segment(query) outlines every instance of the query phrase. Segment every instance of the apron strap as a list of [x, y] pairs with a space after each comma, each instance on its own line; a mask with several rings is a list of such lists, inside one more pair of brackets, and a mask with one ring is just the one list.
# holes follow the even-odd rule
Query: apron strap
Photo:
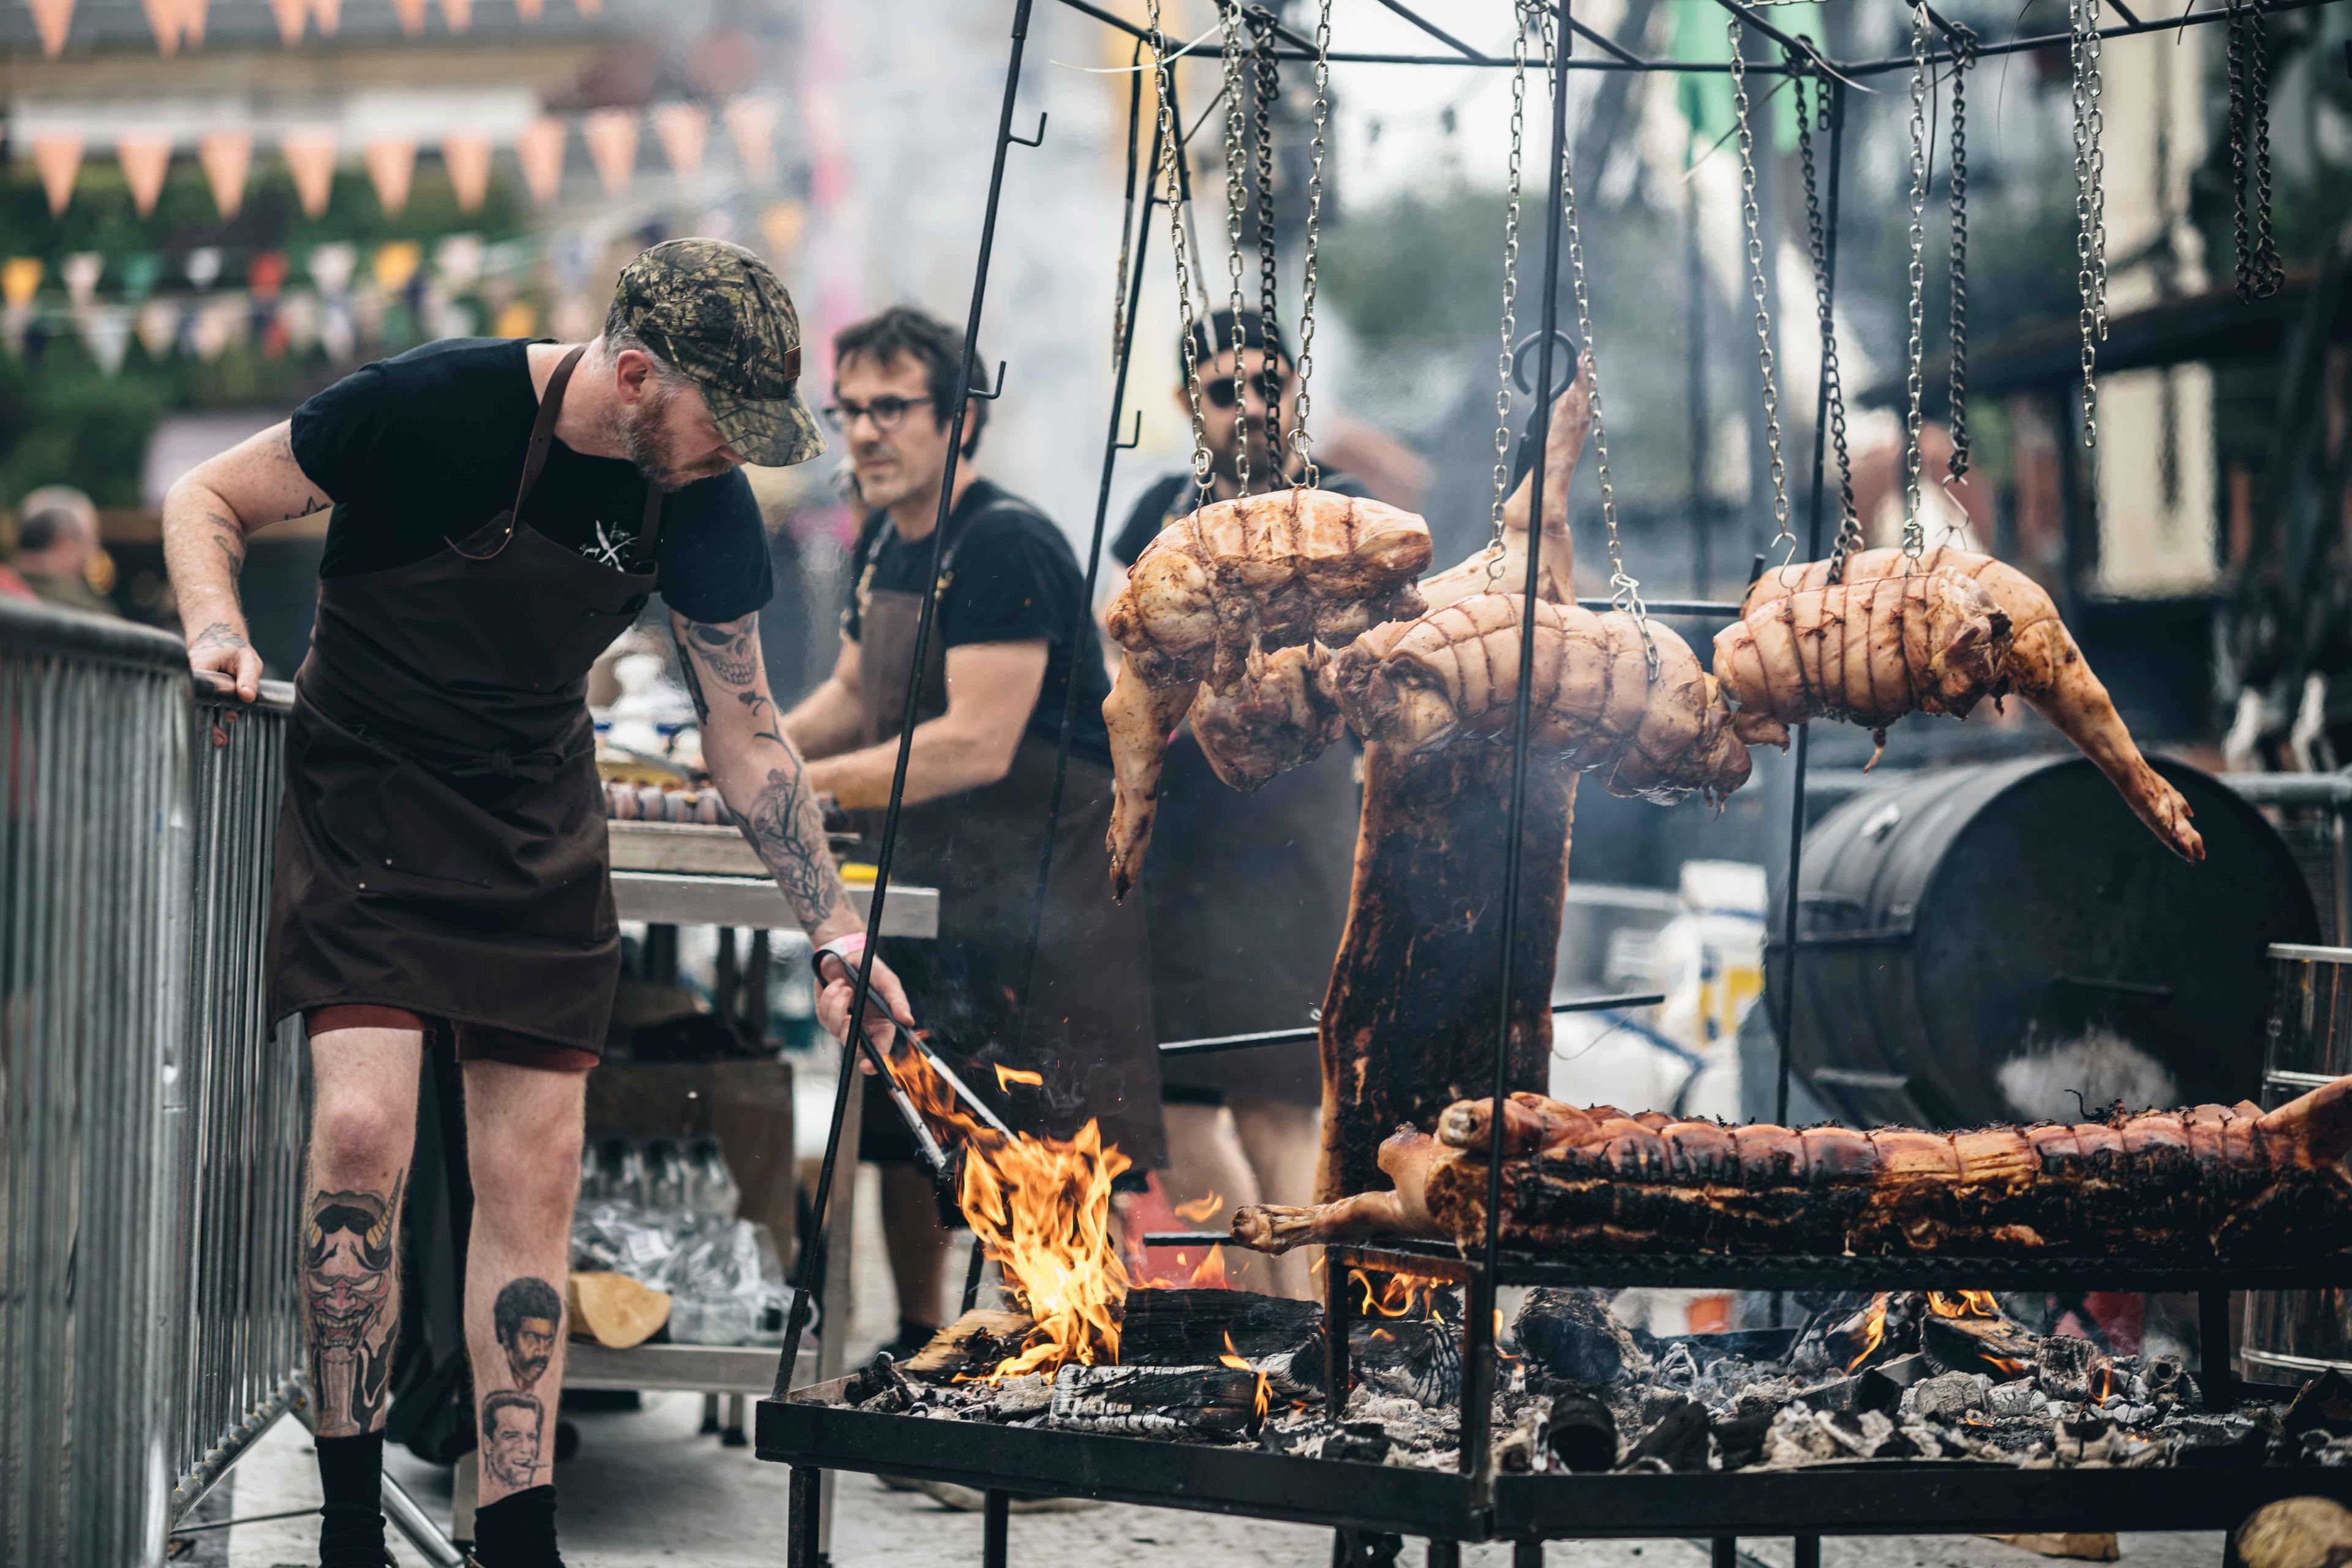
[[497, 545], [479, 556], [465, 550], [453, 539], [444, 539], [452, 550], [469, 560], [485, 561], [496, 557], [512, 541], [521, 508], [540, 477], [551, 447], [566, 386], [587, 345], [583, 344], [573, 347], [554, 367], [535, 416], [514, 503], [507, 514], [506, 528]]
[[646, 481], [646, 494], [637, 541], [631, 561], [631, 570], [637, 574], [652, 569], [663, 516], [663, 500], [660, 487], [648, 478]]

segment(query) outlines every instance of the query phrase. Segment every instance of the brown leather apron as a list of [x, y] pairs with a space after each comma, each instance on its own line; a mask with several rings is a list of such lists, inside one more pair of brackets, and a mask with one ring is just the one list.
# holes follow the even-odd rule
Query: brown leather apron
[[[902, 807], [892, 879], [940, 890], [940, 926], [936, 942], [887, 943], [886, 955], [906, 986], [916, 1017], [959, 1057], [1042, 1071], [1046, 1084], [998, 1095], [988, 1073], [971, 1076], [1018, 1129], [1067, 1138], [1091, 1116], [1139, 1173], [1164, 1163], [1158, 1054], [1151, 1026], [1145, 915], [1139, 900], [1119, 904], [1110, 899], [1104, 847], [1113, 799], [1110, 770], [1076, 756], [1068, 760], [1031, 999], [1021, 1040], [1010, 1039], [1025, 966], [1056, 753], [1055, 744], [1024, 731], [1007, 774], [989, 785]], [[924, 595], [858, 585], [864, 744], [879, 744], [898, 738]], [[947, 710], [945, 629], [935, 623], [919, 699], [918, 722]], [[950, 538], [938, 591], [945, 593], [960, 540]], [[878, 837], [882, 813], [872, 812], [866, 827]]]
[[620, 961], [604, 807], [584, 691], [593, 660], [635, 619], [654, 588], [661, 492], [651, 485], [630, 571], [599, 565], [518, 521], [550, 451], [565, 388], [582, 349], [557, 365], [539, 407], [513, 507], [420, 562], [321, 581], [310, 651], [297, 675], [273, 890], [268, 965], [272, 1019], [327, 1005], [378, 1005], [601, 1052]]

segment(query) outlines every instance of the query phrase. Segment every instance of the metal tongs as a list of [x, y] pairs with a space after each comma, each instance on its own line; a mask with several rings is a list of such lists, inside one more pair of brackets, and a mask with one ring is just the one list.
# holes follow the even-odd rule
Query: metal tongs
[[[858, 1047], [875, 1069], [926, 1163], [936, 1177], [943, 1178], [950, 1168], [949, 1156], [864, 1026], [854, 1023], [853, 1030]], [[890, 1019], [895, 1037], [893, 1049], [905, 1047], [921, 1058], [974, 1119], [1010, 1142], [1014, 1135], [1007, 1124], [915, 1030]], [[824, 984], [836, 977], [855, 982], [856, 976], [838, 952], [819, 952], [816, 962], [819, 981]], [[836, 970], [829, 973], [824, 962], [831, 958]]]

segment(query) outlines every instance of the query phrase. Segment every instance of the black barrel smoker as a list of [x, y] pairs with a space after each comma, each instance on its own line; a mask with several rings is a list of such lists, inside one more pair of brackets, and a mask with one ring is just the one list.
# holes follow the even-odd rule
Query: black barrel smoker
[[[2256, 809], [2200, 770], [2165, 759], [2154, 764], [2188, 799], [2208, 849], [2202, 865], [2185, 864], [2153, 837], [2088, 761], [2068, 756], [1938, 770], [1853, 798], [1816, 825], [1805, 841], [1797, 937], [1801, 952], [1790, 1013], [1791, 1068], [1843, 1121], [1937, 1127], [2077, 1117], [2119, 1097], [2135, 1108], [2257, 1098], [2261, 1089], [2269, 943], [2317, 941], [2314, 900], [2284, 840]], [[1777, 942], [1767, 951], [1768, 1006], [1787, 984], [1787, 952]], [[1768, 930], [1786, 930], [1777, 907]]]

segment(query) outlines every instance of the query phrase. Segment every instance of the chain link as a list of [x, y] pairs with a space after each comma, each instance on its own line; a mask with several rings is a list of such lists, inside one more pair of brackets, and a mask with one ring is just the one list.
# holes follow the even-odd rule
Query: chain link
[[1902, 547], [1906, 555], [1916, 562], [1925, 552], [1922, 509], [1924, 363], [1925, 243], [1924, 216], [1927, 196], [1928, 139], [1927, 107], [1928, 78], [1929, 25], [1925, 0], [1912, 0], [1909, 152], [1908, 233], [1905, 438], [1905, 515]]
[[1213, 461], [1207, 439], [1184, 213], [1181, 130], [1173, 114], [1174, 69], [1166, 36], [1160, 26], [1160, 0], [1147, 0], [1148, 31], [1153, 54], [1158, 108], [1158, 155], [1155, 183], [1165, 182], [1165, 205], [1170, 216], [1171, 258], [1177, 287], [1181, 343], [1193, 443], [1192, 469], [1198, 504], [1204, 504], [1212, 494]]
[[2101, 54], [2098, 0], [2069, 0], [2070, 53], [2076, 199], [2080, 349], [2084, 445], [2095, 448], [2097, 441], [2095, 374], [2097, 345], [2106, 336], [2106, 291]]
[[1952, 120], [1950, 136], [1949, 245], [1949, 343], [1948, 400], [1952, 450], [1947, 465], [1948, 483], [1962, 483], [1968, 474], [1972, 456], [1967, 413], [1968, 219], [1967, 210], [1966, 78], [1976, 58], [1978, 35], [1964, 26], [1956, 24], [1952, 71]]
[[[2233, 172], [2238, 294], [2242, 301], [2275, 295], [2284, 283], [2283, 268], [2273, 232], [2266, 26], [2260, 6], [2250, 0], [2229, 0], [2228, 41], [2231, 148]], [[2256, 209], [2249, 234], [2247, 153], [2252, 144]]]
[[1312, 373], [1319, 239], [1319, 223], [1328, 111], [1328, 57], [1332, 0], [1320, 0], [1315, 42], [1317, 57], [1313, 79], [1314, 97], [1306, 240], [1302, 275], [1298, 354], [1296, 371], [1298, 387], [1295, 424], [1288, 438], [1300, 464], [1293, 484], [1299, 489], [1314, 488], [1319, 477], [1312, 454], [1307, 425], [1310, 408], [1309, 384]]
[[1779, 415], [1779, 399], [1769, 310], [1765, 253], [1756, 195], [1757, 175], [1740, 20], [1735, 16], [1727, 22], [1740, 174], [1747, 258], [1758, 339], [1769, 477], [1776, 532], [1771, 544], [1783, 547], [1781, 565], [1792, 562], [1798, 542], [1790, 527], [1790, 509]]
[[1514, 0], [1513, 58], [1500, 340], [1491, 511], [1486, 572], [1490, 585], [1499, 581], [1504, 569], [1506, 531], [1504, 515], [1510, 474], [1511, 435], [1509, 420], [1515, 345], [1528, 49], [1526, 34], [1532, 7], [1528, 0]]
[[[1822, 343], [1822, 387], [1839, 490], [1840, 523], [1832, 559], [1832, 582], [1839, 580], [1845, 556], [1864, 547], [1853, 491], [1846, 413], [1835, 327], [1825, 229], [1813, 142], [1816, 113], [1822, 132], [1829, 129], [1831, 89], [1824, 80], [1815, 89], [1813, 107], [1808, 108], [1806, 76], [1791, 71], [1790, 85], [1795, 100], [1795, 120], [1807, 220], [1808, 242], [1814, 280], [1817, 323]], [[1811, 47], [1811, 37], [1801, 37], [1800, 41]], [[1799, 58], [1790, 55], [1790, 63], [1796, 66]]]
[[[1276, 17], [1264, 6], [1253, 6], [1249, 13], [1255, 69], [1254, 88], [1255, 188], [1260, 278], [1260, 312], [1264, 327], [1260, 358], [1261, 385], [1272, 386], [1276, 362], [1275, 341], [1278, 304], [1278, 284], [1275, 200], [1275, 167], [1271, 112], [1281, 89], [1275, 54]], [[1265, 416], [1267, 451], [1270, 467], [1278, 473], [1281, 464], [1281, 399], [1268, 396]], [[1276, 473], [1268, 473], [1269, 487]]]
[[1241, 5], [1235, 2], [1220, 7], [1223, 47], [1224, 117], [1223, 168], [1228, 247], [1229, 300], [1235, 442], [1234, 463], [1237, 495], [1250, 494], [1245, 357], [1242, 320], [1244, 308], [1243, 233], [1249, 200], [1245, 137], [1248, 48]]

